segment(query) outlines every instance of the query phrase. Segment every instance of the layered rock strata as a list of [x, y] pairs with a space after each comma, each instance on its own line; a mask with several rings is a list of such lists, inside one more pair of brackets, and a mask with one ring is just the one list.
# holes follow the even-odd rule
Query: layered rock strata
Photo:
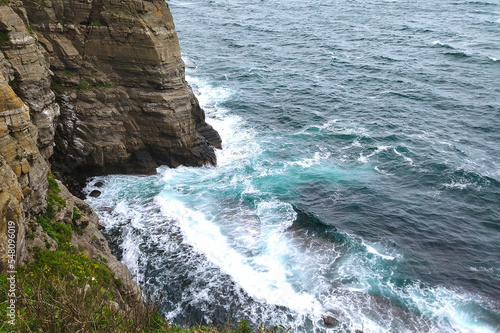
[[41, 1], [25, 0], [24, 4], [31, 27], [48, 54], [53, 75], [52, 81], [60, 111], [55, 138], [55, 152], [51, 159], [55, 167], [61, 172], [88, 175], [108, 173], [154, 173], [158, 164], [176, 167], [180, 165], [197, 166], [216, 163], [213, 147], [221, 147], [220, 138], [215, 130], [205, 122], [204, 113], [185, 79], [184, 66], [174, 25], [167, 3], [163, 1], [129, 1], [106, 0], [92, 1], [62, 0]]
[[[50, 192], [47, 177], [52, 167], [59, 175], [83, 178], [91, 175], [111, 173], [154, 173], [157, 166], [163, 164], [173, 167], [181, 165], [196, 166], [216, 163], [214, 147], [221, 148], [221, 141], [217, 132], [205, 122], [205, 116], [184, 76], [184, 67], [175, 30], [168, 6], [164, 1], [120, 0], [42, 0], [0, 2], [0, 273], [7, 268], [7, 222], [13, 221], [16, 228], [17, 263], [21, 265], [32, 260], [28, 248], [50, 244], [51, 251], [58, 247], [33, 217], [48, 213], [47, 197]], [[73, 233], [72, 243], [91, 258], [103, 262], [123, 281], [123, 298], [140, 300], [140, 290], [131, 279], [127, 268], [113, 257], [106, 241], [98, 229], [98, 217], [87, 204], [73, 195], [59, 182], [60, 196], [64, 203], [51, 222], [68, 224], [82, 232]], [[75, 210], [85, 213], [83, 217], [75, 218]]]
[[[44, 214], [47, 206], [48, 179], [49, 167], [37, 148], [36, 144], [38, 135], [37, 129], [30, 120], [29, 108], [14, 92], [7, 82], [2, 74], [0, 74], [0, 272], [8, 271], [8, 235], [7, 230], [9, 221], [14, 222], [16, 239], [16, 252], [17, 266], [33, 260], [29, 250], [35, 246], [45, 249], [47, 242], [52, 250], [56, 250], [58, 246], [48, 235], [36, 221], [34, 214]], [[132, 279], [126, 266], [117, 260], [112, 254], [107, 242], [98, 229], [98, 217], [86, 203], [70, 194], [63, 184], [59, 183], [61, 191], [60, 195], [65, 204], [56, 215], [52, 222], [68, 224], [80, 229], [80, 233], [74, 233], [71, 242], [75, 247], [85, 252], [88, 257], [105, 263], [123, 283], [123, 287], [119, 292], [119, 299], [125, 299], [137, 302], [141, 299], [141, 291]], [[78, 219], [74, 218], [74, 207], [84, 214]], [[34, 236], [30, 238], [25, 237], [29, 229]]]

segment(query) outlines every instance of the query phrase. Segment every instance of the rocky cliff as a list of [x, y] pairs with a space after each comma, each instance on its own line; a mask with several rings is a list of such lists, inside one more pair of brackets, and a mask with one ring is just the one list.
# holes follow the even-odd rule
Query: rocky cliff
[[0, 270], [5, 272], [7, 259], [7, 221], [15, 221], [17, 234], [17, 260], [20, 265], [33, 259], [28, 251], [36, 245], [55, 251], [59, 244], [47, 229], [47, 225], [68, 225], [79, 231], [72, 234], [71, 243], [90, 257], [104, 263], [123, 281], [125, 297], [139, 298], [140, 292], [125, 267], [112, 256], [107, 243], [98, 229], [98, 218], [87, 204], [69, 193], [62, 183], [55, 183], [50, 168], [62, 178], [84, 178], [92, 175], [111, 173], [154, 173], [157, 166], [163, 164], [173, 167], [181, 165], [196, 166], [216, 163], [214, 148], [221, 148], [220, 136], [205, 120], [205, 116], [184, 76], [184, 64], [181, 58], [178, 40], [168, 5], [163, 1], [121, 0], [25, 0], [0, 4]]
[[[26, 61], [41, 67], [26, 74], [23, 65], [12, 63], [13, 79], [16, 83], [16, 91], [32, 109], [33, 121], [40, 131], [38, 142], [43, 156], [50, 159], [56, 169], [65, 174], [87, 175], [109, 173], [153, 173], [157, 165], [164, 164], [174, 167], [181, 165], [196, 166], [215, 163], [214, 146], [220, 148], [220, 136], [205, 122], [204, 114], [186, 81], [177, 36], [168, 6], [165, 1], [125, 1], [107, 0], [91, 1], [61, 0], [39, 1], [26, 0], [17, 10], [29, 28], [23, 36], [16, 37], [15, 42], [24, 46]], [[5, 53], [8, 59], [20, 59], [19, 51], [6, 48]], [[49, 69], [41, 63], [48, 59]], [[11, 26], [19, 23], [11, 21]]]

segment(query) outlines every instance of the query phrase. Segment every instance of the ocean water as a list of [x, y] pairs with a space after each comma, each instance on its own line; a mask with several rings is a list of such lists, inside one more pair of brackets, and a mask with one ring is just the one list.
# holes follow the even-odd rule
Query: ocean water
[[[246, 319], [252, 326], [281, 324], [298, 332], [445, 332], [500, 332], [500, 5], [499, 1], [309, 0], [173, 0], [169, 2], [175, 21], [185, 62], [189, 65], [186, 75], [205, 110], [208, 120], [223, 137], [223, 150], [217, 152], [218, 167], [169, 169], [161, 166], [153, 177], [113, 175], [91, 179], [85, 191], [93, 191], [95, 181], [103, 181], [102, 196], [86, 200], [96, 209], [116, 255], [129, 267], [134, 278], [151, 292], [165, 295], [160, 311], [170, 320], [181, 325], [197, 323], [220, 324]], [[327, 314], [339, 319], [334, 327], [325, 327], [321, 318]]]

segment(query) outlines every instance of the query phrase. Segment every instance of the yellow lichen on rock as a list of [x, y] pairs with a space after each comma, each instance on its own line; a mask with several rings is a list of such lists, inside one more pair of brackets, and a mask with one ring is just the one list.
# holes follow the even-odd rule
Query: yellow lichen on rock
[[0, 72], [0, 112], [8, 111], [21, 108], [23, 104], [21, 100], [17, 97], [15, 93], [5, 80], [4, 76]]

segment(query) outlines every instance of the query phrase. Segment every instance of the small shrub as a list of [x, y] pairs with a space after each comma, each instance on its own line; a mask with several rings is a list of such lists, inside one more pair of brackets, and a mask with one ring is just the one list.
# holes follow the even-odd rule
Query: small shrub
[[75, 222], [77, 221], [85, 215], [79, 211], [81, 210], [79, 210], [75, 205], [73, 208], [73, 217], [72, 221]]
[[47, 179], [49, 184], [49, 190], [55, 194], [59, 194], [60, 192], [61, 191], [57, 182], [54, 178], [52, 173], [49, 171], [47, 175]]
[[19, 155], [16, 155], [15, 159], [19, 161], [23, 160], [21, 159], [23, 158]]
[[71, 241], [72, 235], [72, 231], [71, 226], [63, 223], [52, 223], [48, 217], [42, 217], [36, 220], [42, 227], [42, 228], [57, 244], [63, 248]]
[[107, 82], [106, 82], [102, 84], [101, 83], [101, 87], [109, 88], [112, 87], [112, 84], [111, 84]]
[[100, 26], [104, 26], [103, 25], [99, 20], [94, 20], [92, 23], [92, 25], [100, 27]]
[[88, 89], [90, 88], [90, 84], [87, 82], [84, 81], [80, 83], [77, 87], [79, 89], [83, 90]]
[[73, 75], [73, 73], [67, 70], [64, 70], [63, 73], [63, 75], [70, 77], [74, 76]]
[[252, 329], [249, 326], [246, 320], [241, 320], [237, 328], [238, 332], [243, 333], [252, 333]]
[[[66, 201], [61, 197], [54, 193], [49, 191], [49, 193], [47, 197], [48, 204], [53, 206], [55, 205], [56, 206], [58, 211], [61, 211], [62, 207], [65, 207], [66, 205]], [[51, 216], [52, 219], [55, 216]]]

